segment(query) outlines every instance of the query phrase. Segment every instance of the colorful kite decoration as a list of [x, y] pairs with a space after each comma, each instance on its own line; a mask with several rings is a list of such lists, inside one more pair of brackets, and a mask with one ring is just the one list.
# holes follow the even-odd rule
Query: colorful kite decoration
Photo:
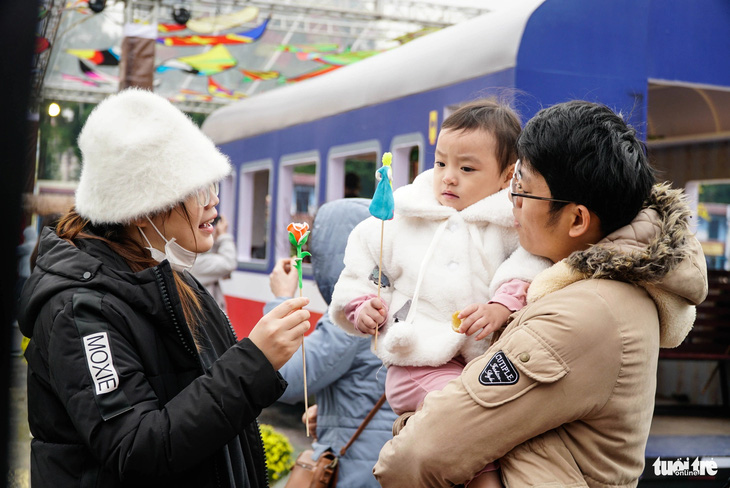
[[175, 32], [187, 29], [188, 26], [175, 23], [170, 24], [166, 23], [158, 23], [158, 31], [164, 33]]
[[[380, 252], [378, 271], [378, 290], [377, 297], [380, 298], [380, 294], [382, 282], [382, 261], [383, 247], [384, 225], [385, 220], [392, 220], [394, 216], [394, 203], [392, 183], [392, 171], [391, 167], [392, 159], [392, 153], [387, 152], [382, 155], [382, 166], [376, 172], [376, 179], [378, 183], [369, 208], [370, 214], [381, 221], [381, 229]], [[374, 343], [374, 348], [377, 349], [378, 328], [376, 327]]]
[[97, 88], [101, 86], [101, 84], [89, 79], [87, 79], [73, 75], [62, 73], [61, 75], [62, 79], [66, 81], [70, 81], [83, 84], [83, 85], [93, 87], [97, 87]]
[[212, 95], [216, 97], [229, 99], [234, 100], [238, 100], [246, 97], [247, 95], [243, 93], [231, 90], [223, 87], [214, 81], [212, 77], [208, 77], [208, 92]]
[[318, 44], [295, 45], [281, 45], [276, 49], [280, 51], [300, 54], [313, 53], [320, 53], [337, 52], [340, 48], [339, 44], [331, 43], [316, 43]]
[[404, 44], [418, 38], [434, 32], [440, 30], [440, 27], [427, 26], [419, 30], [397, 37], [393, 39], [401, 44]]
[[156, 72], [163, 72], [172, 69], [178, 69], [192, 74], [208, 76], [217, 74], [236, 66], [237, 61], [230, 53], [226, 47], [222, 45], [218, 45], [206, 52], [200, 54], [172, 59], [164, 62], [156, 68]]
[[65, 6], [64, 9], [83, 9], [88, 11], [88, 0], [74, 0], [72, 1], [68, 1]]
[[212, 96], [204, 93], [192, 90], [186, 89], [181, 89], [179, 93], [168, 98], [168, 100], [175, 102], [185, 102], [189, 101], [200, 102], [209, 102], [213, 100]]
[[258, 16], [259, 12], [259, 8], [254, 6], [249, 6], [238, 11], [216, 16], [203, 17], [189, 20], [186, 25], [188, 29], [201, 34], [210, 34], [237, 27], [246, 23], [254, 21]]
[[262, 71], [246, 70], [240, 69], [241, 73], [244, 75], [243, 82], [262, 81], [278, 79], [281, 75], [279, 71]]
[[287, 83], [291, 83], [303, 81], [309, 79], [328, 73], [337, 69], [341, 68], [343, 66], [328, 66], [309, 72], [305, 73], [301, 75], [285, 79]]
[[79, 58], [79, 66], [83, 74], [88, 78], [98, 83], [119, 83], [119, 77], [104, 74], [94, 69]]
[[79, 58], [92, 63], [98, 66], [119, 66], [120, 55], [111, 48], [104, 50], [74, 49], [67, 49], [66, 52]]
[[381, 51], [374, 50], [372, 51], [361, 51], [337, 53], [332, 54], [312, 53], [306, 54], [300, 57], [300, 59], [314, 61], [330, 65], [343, 66], [357, 62], [372, 56], [381, 52]]
[[[302, 262], [304, 257], [311, 256], [310, 252], [302, 251], [302, 246], [306, 244], [310, 233], [308, 224], [305, 222], [303, 223], [290, 223], [287, 227], [289, 234], [289, 241], [296, 249], [295, 265], [298, 275], [299, 296], [302, 297]], [[306, 359], [304, 338], [302, 335], [302, 352], [303, 370], [304, 392], [306, 423], [306, 433], [309, 438], [309, 430], [308, 399], [306, 373]]]
[[172, 36], [158, 38], [156, 42], [169, 46], [190, 46], [213, 45], [219, 45], [224, 44], [231, 45], [252, 43], [260, 38], [264, 33], [270, 19], [270, 16], [260, 25], [252, 29], [238, 33], [232, 33], [212, 36], [208, 35]]

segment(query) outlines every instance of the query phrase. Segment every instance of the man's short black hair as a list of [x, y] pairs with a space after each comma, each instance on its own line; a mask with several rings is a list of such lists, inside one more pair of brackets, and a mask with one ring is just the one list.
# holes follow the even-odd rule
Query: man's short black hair
[[[648, 163], [644, 144], [637, 138], [635, 130], [626, 124], [621, 117], [604, 105], [582, 101], [573, 101], [558, 104], [540, 111], [526, 124], [517, 141], [517, 156], [545, 179], [553, 198], [569, 201], [584, 205], [600, 218], [602, 232], [606, 235], [631, 222], [648, 198], [655, 180], [654, 172]], [[551, 202], [551, 212], [556, 212], [566, 204]]]

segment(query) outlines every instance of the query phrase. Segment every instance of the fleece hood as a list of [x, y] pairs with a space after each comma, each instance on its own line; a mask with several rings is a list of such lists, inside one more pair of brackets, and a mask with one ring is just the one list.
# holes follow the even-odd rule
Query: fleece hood
[[706, 263], [700, 244], [691, 232], [689, 226], [691, 212], [682, 190], [671, 189], [668, 184], [655, 185], [645, 206], [629, 224], [611, 233], [598, 243], [583, 251], [577, 251], [537, 276], [528, 291], [528, 302], [533, 302], [550, 293], [582, 279], [607, 279], [627, 282], [644, 288], [656, 303], [659, 314], [661, 347], [675, 347], [680, 344], [692, 328], [696, 314], [695, 307], [706, 298], [708, 290]]
[[333, 290], [344, 267], [344, 255], [347, 241], [351, 231], [363, 220], [370, 216], [369, 209], [370, 199], [358, 198], [350, 198], [328, 202], [319, 208], [314, 221], [309, 243], [312, 254], [312, 260], [314, 279], [325, 302], [330, 305]]

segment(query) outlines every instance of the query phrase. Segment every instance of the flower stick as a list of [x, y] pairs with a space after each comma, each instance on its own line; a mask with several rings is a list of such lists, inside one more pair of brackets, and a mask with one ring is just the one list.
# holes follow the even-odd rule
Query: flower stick
[[[302, 250], [302, 246], [306, 245], [309, 235], [309, 227], [307, 223], [290, 223], [287, 227], [290, 242], [296, 249], [295, 265], [298, 275], [299, 296], [302, 297], [302, 290], [303, 286], [302, 275], [302, 266], [303, 258], [312, 255], [308, 252]], [[306, 436], [310, 437], [308, 402], [306, 356], [304, 338], [303, 334], [301, 347], [302, 351], [303, 377], [306, 429]]]

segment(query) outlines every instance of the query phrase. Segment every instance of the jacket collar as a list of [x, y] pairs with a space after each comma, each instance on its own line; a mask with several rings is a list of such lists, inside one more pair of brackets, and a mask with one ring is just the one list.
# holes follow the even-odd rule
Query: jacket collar
[[682, 190], [672, 190], [667, 183], [655, 186], [645, 206], [630, 224], [610, 234], [598, 243], [583, 251], [578, 251], [539, 274], [528, 289], [528, 303], [532, 303], [553, 292], [583, 279], [607, 279], [628, 282], [644, 288], [656, 303], [660, 321], [662, 347], [676, 347], [684, 338], [691, 328], [695, 317], [695, 305], [701, 303], [707, 295], [707, 286], [706, 266], [701, 247], [689, 228], [690, 210]]
[[119, 297], [126, 302], [135, 304], [135, 308], [141, 312], [159, 316], [161, 325], [169, 320], [160, 305], [162, 301], [155, 273], [155, 269], [172, 279], [172, 271], [168, 262], [164, 261], [155, 267], [146, 269], [137, 273], [132, 272], [127, 263], [103, 242], [95, 239], [77, 239], [77, 247], [58, 237], [52, 228], [45, 228], [42, 234], [36, 266], [27, 282], [22, 295], [19, 308], [19, 321], [23, 334], [30, 338], [36, 317], [45, 303], [54, 296], [68, 289], [90, 287]]

